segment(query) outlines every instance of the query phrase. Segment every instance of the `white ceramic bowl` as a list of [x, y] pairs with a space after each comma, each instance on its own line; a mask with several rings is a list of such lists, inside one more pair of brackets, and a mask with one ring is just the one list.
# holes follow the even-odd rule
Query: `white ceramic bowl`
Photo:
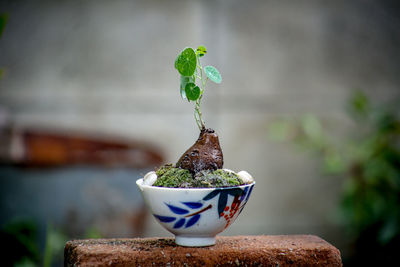
[[151, 186], [143, 184], [143, 178], [136, 181], [146, 204], [159, 223], [166, 229], [175, 235], [175, 242], [179, 245], [197, 247], [214, 245], [216, 241], [215, 236], [232, 224], [241, 212], [248, 200], [254, 186], [255, 182], [246, 185], [222, 188], [170, 188]]

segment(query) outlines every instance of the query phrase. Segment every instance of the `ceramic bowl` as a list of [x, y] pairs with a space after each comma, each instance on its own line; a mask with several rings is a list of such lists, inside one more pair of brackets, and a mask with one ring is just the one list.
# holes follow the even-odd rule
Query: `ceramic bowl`
[[232, 187], [218, 188], [170, 188], [151, 186], [143, 184], [143, 179], [138, 179], [136, 183], [140, 190], [145, 203], [159, 223], [167, 230], [175, 235], [175, 241], [177, 245], [195, 247], [215, 245], [216, 239], [216, 235], [224, 230], [234, 222], [243, 209], [249, 198], [253, 189], [255, 182], [245, 185]]

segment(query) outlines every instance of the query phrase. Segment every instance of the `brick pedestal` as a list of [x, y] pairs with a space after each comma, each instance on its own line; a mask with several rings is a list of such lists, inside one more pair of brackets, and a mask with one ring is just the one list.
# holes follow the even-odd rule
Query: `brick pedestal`
[[217, 237], [217, 242], [215, 246], [200, 248], [190, 248], [177, 246], [172, 238], [109, 239], [77, 240], [67, 242], [65, 249], [65, 266], [173, 266], [280, 266], [342, 266], [339, 250], [325, 241], [316, 236], [308, 235], [281, 235], [279, 236], [249, 236]]

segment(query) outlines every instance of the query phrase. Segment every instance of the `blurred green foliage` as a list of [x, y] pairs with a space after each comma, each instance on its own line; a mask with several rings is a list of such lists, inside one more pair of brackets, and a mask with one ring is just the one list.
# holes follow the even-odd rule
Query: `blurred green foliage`
[[98, 239], [103, 238], [103, 236], [99, 229], [93, 226], [92, 226], [87, 229], [86, 230], [84, 237], [86, 239]]
[[17, 221], [10, 222], [3, 226], [0, 231], [0, 235], [1, 241], [7, 248], [2, 252], [8, 257], [3, 257], [2, 262], [5, 266], [36, 266], [40, 261], [40, 254], [39, 247], [37, 243], [37, 229], [36, 225], [33, 221], [29, 220], [15, 220]]
[[361, 239], [367, 232], [369, 241], [381, 247], [399, 242], [400, 234], [400, 117], [399, 113], [400, 101], [396, 101], [379, 107], [373, 105], [364, 93], [356, 92], [350, 99], [347, 111], [355, 126], [356, 130], [354, 136], [337, 137], [324, 130], [321, 120], [315, 116], [308, 114], [299, 119], [284, 119], [278, 120], [269, 125], [269, 135], [273, 140], [282, 141], [290, 141], [303, 149], [310, 151], [321, 160], [322, 169], [325, 174], [336, 175], [346, 177], [341, 197], [340, 209], [343, 221], [353, 240]]
[[48, 224], [47, 227], [46, 236], [46, 240], [45, 249], [43, 255], [43, 266], [45, 267], [49, 267], [51, 266], [53, 261], [56, 260], [61, 263], [63, 259], [63, 253], [65, 244], [68, 240], [68, 239], [64, 233], [60, 230], [55, 228], [50, 224]]
[[[7, 246], [3, 253], [8, 256], [3, 258], [2, 266], [28, 267], [33, 266], [42, 266], [46, 267], [63, 265], [63, 253], [66, 242], [71, 238], [66, 235], [64, 231], [59, 228], [55, 227], [51, 224], [47, 224], [44, 248], [40, 246], [38, 232], [38, 226], [33, 220], [27, 219], [22, 219], [18, 220], [14, 220], [4, 225], [0, 231], [0, 240]], [[101, 232], [93, 226], [88, 228], [82, 238], [102, 238]]]
[[8, 19], [8, 14], [0, 14], [0, 37], [2, 36], [4, 29]]

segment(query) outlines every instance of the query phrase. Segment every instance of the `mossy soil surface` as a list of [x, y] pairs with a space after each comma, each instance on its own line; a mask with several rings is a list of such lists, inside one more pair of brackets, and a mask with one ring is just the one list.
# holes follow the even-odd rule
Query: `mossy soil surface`
[[214, 170], [205, 170], [198, 172], [194, 175], [188, 170], [180, 168], [177, 168], [171, 165], [165, 165], [156, 170], [157, 179], [153, 186], [163, 187], [180, 188], [205, 188], [224, 187], [235, 186], [243, 184], [239, 178], [237, 174], [220, 169]]

